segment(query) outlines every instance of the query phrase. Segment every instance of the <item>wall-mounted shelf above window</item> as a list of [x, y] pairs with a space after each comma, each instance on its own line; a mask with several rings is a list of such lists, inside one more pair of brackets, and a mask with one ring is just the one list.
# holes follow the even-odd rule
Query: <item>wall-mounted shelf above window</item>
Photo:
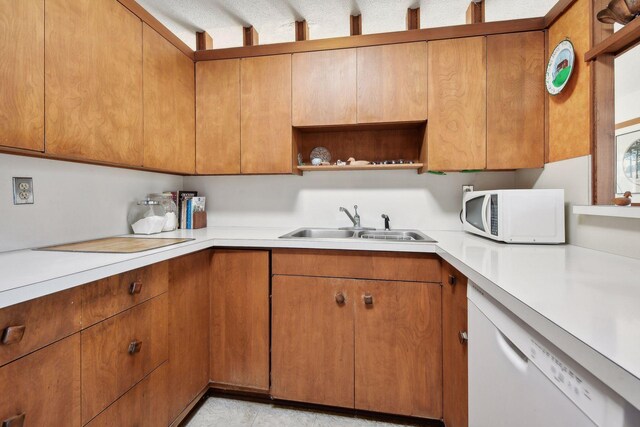
[[639, 43], [640, 43], [640, 17], [631, 22], [596, 45], [585, 54], [585, 61], [588, 62], [596, 59], [598, 56], [607, 54], [612, 55], [618, 55], [630, 49]]
[[374, 170], [417, 170], [424, 167], [424, 163], [413, 163], [411, 164], [398, 164], [376, 165], [370, 165], [352, 166], [348, 165], [340, 166], [335, 165], [325, 166], [315, 166], [311, 165], [299, 166], [297, 168], [298, 170], [307, 172], [310, 171], [316, 172], [323, 171], [351, 171]]

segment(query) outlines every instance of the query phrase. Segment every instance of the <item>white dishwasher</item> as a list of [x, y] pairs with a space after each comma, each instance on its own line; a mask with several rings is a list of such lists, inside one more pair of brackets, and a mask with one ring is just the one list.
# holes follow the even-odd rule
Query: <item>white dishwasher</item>
[[625, 427], [640, 426], [640, 412], [543, 337], [475, 285], [469, 281], [468, 292], [468, 311], [469, 427]]

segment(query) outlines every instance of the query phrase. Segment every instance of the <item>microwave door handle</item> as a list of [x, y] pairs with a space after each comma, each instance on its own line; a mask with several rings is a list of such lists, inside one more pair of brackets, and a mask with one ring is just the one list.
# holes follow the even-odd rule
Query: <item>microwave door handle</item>
[[490, 225], [488, 219], [490, 215], [490, 205], [491, 195], [487, 194], [484, 199], [482, 207], [482, 220], [485, 232], [490, 234]]

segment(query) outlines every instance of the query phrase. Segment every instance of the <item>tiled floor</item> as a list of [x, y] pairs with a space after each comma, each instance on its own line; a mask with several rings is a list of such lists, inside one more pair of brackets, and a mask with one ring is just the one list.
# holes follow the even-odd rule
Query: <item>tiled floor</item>
[[202, 405], [185, 426], [190, 427], [262, 427], [266, 426], [279, 427], [383, 427], [406, 426], [406, 424], [395, 424], [337, 415], [333, 415], [310, 411], [282, 407], [269, 404], [243, 401], [224, 398], [210, 397]]

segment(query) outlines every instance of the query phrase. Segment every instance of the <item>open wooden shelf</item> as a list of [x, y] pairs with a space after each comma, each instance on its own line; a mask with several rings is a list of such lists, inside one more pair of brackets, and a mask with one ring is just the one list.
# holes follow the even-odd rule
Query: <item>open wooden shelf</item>
[[340, 166], [335, 165], [325, 166], [317, 166], [311, 165], [297, 166], [297, 169], [301, 171], [333, 171], [376, 170], [416, 170], [424, 167], [424, 163], [414, 163], [412, 164], [398, 164], [376, 165], [370, 165], [352, 166], [348, 165]]
[[588, 51], [585, 55], [585, 62], [591, 61], [604, 54], [618, 55], [633, 47], [640, 42], [640, 18], [636, 18], [631, 22], [615, 33], [608, 37]]

